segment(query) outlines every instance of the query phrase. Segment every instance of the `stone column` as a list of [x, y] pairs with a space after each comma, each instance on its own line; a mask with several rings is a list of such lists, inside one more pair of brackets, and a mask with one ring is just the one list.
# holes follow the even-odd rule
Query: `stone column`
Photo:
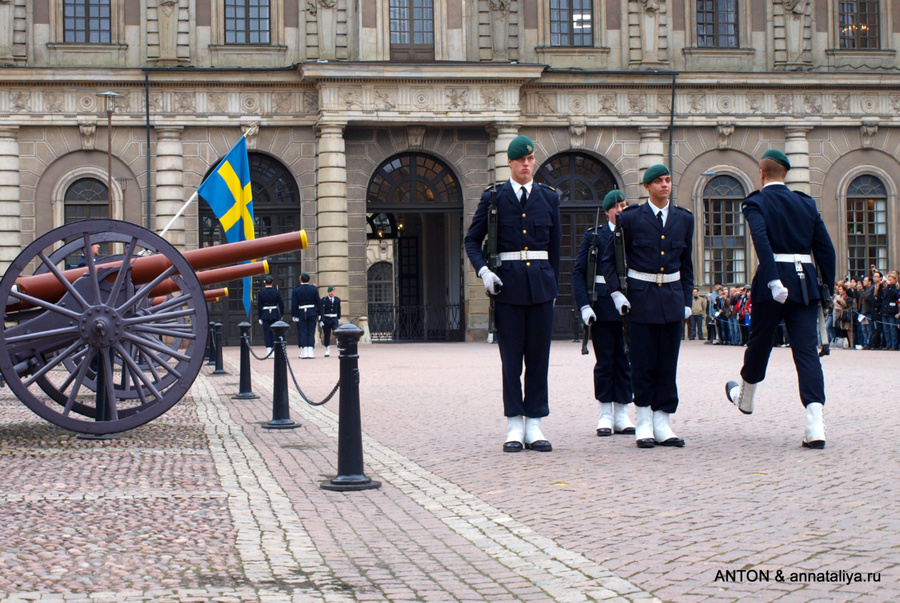
[[785, 126], [786, 141], [785, 150], [792, 167], [787, 173], [785, 184], [795, 190], [810, 194], [809, 147], [807, 134], [813, 127], [800, 125], [801, 126]]
[[0, 131], [0, 271], [5, 271], [21, 250], [20, 243], [21, 223], [20, 216], [21, 212], [20, 195], [20, 168], [18, 134], [19, 126], [1, 126]]
[[[162, 126], [155, 128], [157, 136], [156, 159], [156, 233], [162, 232], [187, 199], [185, 198], [183, 182], [183, 144], [181, 139], [183, 126]], [[165, 238], [177, 248], [183, 249], [185, 242], [185, 219], [183, 215], [166, 233]]]
[[316, 283], [320, 286], [333, 285], [345, 292], [349, 289], [349, 240], [346, 157], [343, 133], [346, 123], [318, 123], [317, 128], [318, 143], [317, 188], [317, 237], [318, 265]]
[[[666, 129], [659, 126], [640, 126], [638, 129], [640, 134], [639, 151], [639, 185], [645, 171], [651, 166], [657, 164], [664, 164], [664, 147], [661, 136]], [[640, 199], [644, 199], [649, 198], [646, 191], [641, 185], [639, 188]], [[675, 186], [673, 181], [673, 195]]]
[[[494, 182], [504, 182], [509, 180], [511, 174], [508, 163], [507, 150], [510, 143], [518, 134], [518, 128], [512, 124], [500, 123], [495, 123], [490, 129], [495, 145], [494, 162], [495, 166]], [[542, 161], [542, 158], [538, 158], [538, 162]]]

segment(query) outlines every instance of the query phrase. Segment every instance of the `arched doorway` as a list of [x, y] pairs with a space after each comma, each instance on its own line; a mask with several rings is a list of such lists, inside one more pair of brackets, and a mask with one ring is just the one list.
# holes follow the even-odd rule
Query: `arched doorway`
[[606, 223], [606, 217], [602, 210], [602, 200], [608, 191], [621, 188], [611, 170], [598, 159], [585, 153], [567, 152], [551, 157], [536, 171], [535, 180], [552, 186], [559, 192], [561, 203], [561, 222], [562, 228], [559, 293], [554, 308], [554, 320], [553, 337], [557, 339], [580, 337], [580, 315], [575, 311], [571, 280], [571, 275], [584, 233], [588, 228], [592, 227], [597, 219], [597, 208], [601, 209], [599, 217], [601, 223]]
[[[462, 310], [464, 274], [462, 253], [463, 219], [463, 199], [458, 179], [444, 162], [424, 153], [404, 153], [387, 159], [374, 172], [367, 190], [367, 274], [373, 278], [372, 266], [382, 262], [391, 268], [382, 265], [375, 274], [382, 283], [385, 273], [393, 278], [393, 294], [368, 299], [368, 311], [373, 339], [387, 341], [460, 341], [464, 339], [465, 327]], [[373, 319], [379, 322], [373, 328]]]
[[[255, 233], [256, 238], [299, 230], [301, 226], [301, 212], [299, 188], [291, 172], [276, 159], [262, 153], [249, 153], [251, 188], [253, 198]], [[253, 342], [262, 341], [262, 328], [258, 323], [253, 310], [248, 321], [243, 304], [243, 282], [239, 280], [215, 286], [215, 288], [227, 286], [229, 290], [229, 297], [209, 305], [209, 320], [223, 323], [223, 338], [225, 345], [238, 345], [240, 335], [236, 325], [246, 320], [252, 325], [251, 337]], [[285, 301], [285, 311], [289, 312], [290, 292], [299, 282], [300, 266], [300, 251], [268, 258], [270, 272]], [[223, 229], [207, 203], [200, 202], [198, 212], [200, 230], [199, 235], [200, 248], [227, 243]], [[252, 279], [252, 300], [255, 305], [256, 294], [263, 285], [261, 277]]]

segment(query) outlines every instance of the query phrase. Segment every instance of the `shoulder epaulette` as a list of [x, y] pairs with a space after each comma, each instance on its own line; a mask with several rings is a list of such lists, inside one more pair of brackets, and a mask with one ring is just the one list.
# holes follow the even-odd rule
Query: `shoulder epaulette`
[[642, 204], [631, 204], [624, 208], [623, 212], [632, 210], [637, 209], [642, 206], [640, 205]]
[[484, 192], [486, 192], [499, 188], [502, 184], [503, 183], [493, 183], [484, 189]]
[[541, 186], [545, 187], [553, 191], [556, 191], [556, 189], [550, 185], [544, 182], [541, 182], [540, 185]]
[[801, 191], [795, 190], [791, 192], [793, 192], [799, 196], [811, 199], [813, 198], [809, 195]]
[[685, 207], [676, 205], [675, 208], [684, 212], [685, 212], [690, 215], [693, 215], [691, 211]]
[[760, 190], [757, 189], [748, 194], [745, 198], [745, 200], [760, 194]]

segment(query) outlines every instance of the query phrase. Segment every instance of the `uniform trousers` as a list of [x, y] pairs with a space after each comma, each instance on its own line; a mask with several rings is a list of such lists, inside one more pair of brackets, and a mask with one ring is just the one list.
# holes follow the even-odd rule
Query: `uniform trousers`
[[591, 338], [596, 361], [593, 370], [595, 398], [601, 403], [618, 402], [624, 404], [630, 403], [633, 397], [632, 384], [632, 372], [630, 362], [624, 351], [624, 338], [621, 320], [617, 322], [595, 321], [591, 328]]
[[760, 382], [765, 378], [766, 370], [773, 344], [775, 331], [782, 319], [790, 341], [791, 349], [798, 376], [800, 398], [805, 408], [810, 403], [825, 403], [824, 378], [816, 346], [817, 340], [817, 301], [807, 305], [791, 301], [781, 304], [775, 301], [766, 301], [752, 304], [750, 333], [741, 374], [743, 380], [751, 384]]
[[279, 321], [275, 320], [262, 320], [262, 324], [265, 346], [267, 348], [273, 347], [274, 343], [274, 334], [271, 329], [272, 324]]
[[318, 319], [316, 314], [310, 313], [308, 316], [300, 318], [297, 324], [298, 334], [298, 347], [313, 347], [315, 344], [315, 332]]
[[327, 347], [330, 346], [330, 338], [332, 331], [339, 327], [339, 319], [334, 317], [323, 317], [323, 345]]
[[634, 404], [640, 407], [650, 406], [654, 411], [659, 410], [672, 414], [676, 412], [679, 401], [676, 382], [677, 365], [682, 333], [682, 321], [659, 324], [639, 323], [628, 321]]
[[[528, 305], [513, 305], [496, 302], [495, 316], [502, 366], [503, 399], [505, 416], [543, 417], [549, 415], [548, 373], [549, 357], [553, 323], [553, 301], [538, 304]], [[523, 360], [525, 369], [523, 394], [522, 380]]]

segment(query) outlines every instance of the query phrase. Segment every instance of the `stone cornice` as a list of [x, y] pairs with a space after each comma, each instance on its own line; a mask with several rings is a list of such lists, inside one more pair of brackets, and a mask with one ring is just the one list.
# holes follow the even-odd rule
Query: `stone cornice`
[[540, 78], [546, 66], [537, 64], [493, 63], [461, 63], [443, 62], [420, 64], [381, 62], [349, 63], [345, 62], [323, 63], [299, 64], [302, 81], [309, 81], [424, 81], [468, 81], [474, 83], [501, 81], [506, 84], [518, 82], [522, 83]]

